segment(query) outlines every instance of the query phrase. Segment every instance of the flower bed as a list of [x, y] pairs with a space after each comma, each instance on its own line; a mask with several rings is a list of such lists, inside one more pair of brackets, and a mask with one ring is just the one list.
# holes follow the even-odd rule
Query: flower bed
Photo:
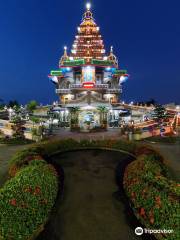
[[179, 210], [179, 203], [178, 199], [180, 195], [179, 186], [176, 182], [173, 181], [168, 178], [168, 172], [166, 168], [161, 161], [161, 157], [156, 154], [151, 152], [151, 155], [140, 155], [138, 159], [128, 165], [125, 171], [124, 178], [124, 188], [126, 193], [130, 200], [131, 206], [136, 216], [145, 227], [151, 229], [171, 229], [175, 232], [172, 234], [157, 234], [156, 237], [158, 239], [178, 239], [178, 230], [179, 224], [178, 217], [180, 213]]
[[32, 239], [40, 231], [47, 220], [50, 212], [54, 204], [57, 195], [58, 187], [57, 175], [55, 170], [53, 166], [49, 165], [43, 160], [34, 160], [26, 167], [21, 169], [15, 177], [6, 182], [4, 186], [0, 191], [0, 239], [5, 240], [9, 239], [13, 240], [24, 239]]

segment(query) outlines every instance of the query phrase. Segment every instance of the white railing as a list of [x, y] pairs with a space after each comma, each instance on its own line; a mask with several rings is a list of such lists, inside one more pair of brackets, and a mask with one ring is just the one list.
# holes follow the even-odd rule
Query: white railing
[[[94, 87], [94, 89], [108, 89], [108, 86], [110, 85], [106, 84], [95, 84]], [[71, 87], [72, 89], [76, 89], [83, 88], [83, 84], [72, 84]]]
[[59, 94], [67, 94], [71, 93], [71, 90], [69, 89], [56, 89], [56, 93]]
[[122, 89], [118, 89], [120, 88], [116, 89], [109, 89], [108, 88], [107, 93], [122, 93]]
[[102, 89], [108, 89], [109, 85], [107, 84], [95, 84], [95, 88]]
[[71, 84], [70, 88], [71, 87], [73, 89], [75, 89], [82, 88], [82, 84]]

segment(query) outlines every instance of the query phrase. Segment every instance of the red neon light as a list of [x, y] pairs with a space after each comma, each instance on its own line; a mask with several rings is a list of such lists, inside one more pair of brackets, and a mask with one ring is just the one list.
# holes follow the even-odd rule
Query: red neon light
[[83, 83], [83, 88], [94, 88], [94, 83], [92, 82], [85, 82], [87, 83]]

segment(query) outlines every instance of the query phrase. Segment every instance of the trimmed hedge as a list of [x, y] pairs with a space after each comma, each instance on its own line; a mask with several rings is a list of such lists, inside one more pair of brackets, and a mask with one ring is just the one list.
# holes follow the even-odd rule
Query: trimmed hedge
[[139, 158], [128, 165], [125, 171], [124, 178], [124, 188], [126, 193], [129, 198], [134, 212], [136, 216], [140, 221], [146, 228], [153, 229], [170, 229], [174, 230], [174, 234], [168, 234], [164, 235], [158, 234], [157, 233], [156, 238], [161, 239], [178, 239], [179, 223], [178, 217], [180, 214], [179, 202], [180, 192], [179, 185], [175, 182], [169, 179], [168, 178], [168, 172], [165, 166], [161, 162], [161, 158], [156, 154], [150, 154], [149, 156], [141, 155]]
[[16, 176], [8, 181], [0, 191], [0, 239], [5, 240], [9, 239], [13, 240], [26, 239], [31, 239], [39, 233], [42, 229], [48, 218], [50, 212], [54, 204], [57, 194], [58, 189], [58, 185], [57, 174], [53, 166], [46, 164], [46, 162], [42, 160], [32, 160], [32, 162], [26, 167], [20, 170]]
[[26, 139], [22, 139], [12, 138], [8, 138], [2, 137], [4, 138], [0, 138], [0, 142], [1, 144], [14, 145], [24, 145], [32, 143], [34, 143], [34, 141]]
[[29, 163], [33, 160], [43, 160], [43, 158], [38, 152], [37, 148], [30, 146], [32, 147], [18, 152], [12, 157], [9, 163], [9, 175], [12, 177], [14, 177], [19, 170], [24, 167], [28, 166]]

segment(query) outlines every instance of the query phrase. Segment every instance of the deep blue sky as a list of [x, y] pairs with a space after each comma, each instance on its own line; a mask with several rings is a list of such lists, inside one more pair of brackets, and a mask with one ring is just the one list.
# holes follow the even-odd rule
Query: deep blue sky
[[[124, 88], [123, 99], [127, 101], [133, 101], [147, 100], [152, 97], [162, 103], [173, 102], [180, 102], [180, 0], [174, 0], [169, 1], [163, 0], [154, 0], [148, 1], [140, 0], [136, 1], [132, 0], [92, 0], [94, 16], [101, 29], [107, 51], [112, 44], [115, 52], [119, 59], [121, 68], [126, 68], [131, 76]], [[54, 87], [47, 77], [50, 70], [57, 67], [59, 59], [63, 52], [63, 46], [66, 45], [70, 48], [73, 42], [77, 27], [79, 25], [84, 9], [85, 1], [81, 0], [1, 0], [0, 4], [0, 97], [5, 100], [16, 99], [24, 103], [34, 98], [41, 103], [47, 103], [51, 102], [57, 98], [54, 92]]]

